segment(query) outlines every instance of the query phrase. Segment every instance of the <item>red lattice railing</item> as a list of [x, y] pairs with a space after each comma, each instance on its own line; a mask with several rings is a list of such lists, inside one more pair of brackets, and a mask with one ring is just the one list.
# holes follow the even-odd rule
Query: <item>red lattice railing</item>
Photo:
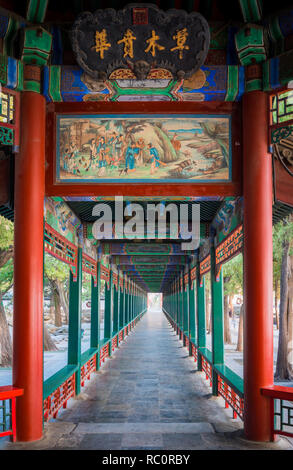
[[82, 255], [82, 270], [87, 273], [93, 276], [94, 280], [94, 285], [97, 286], [97, 261], [86, 254], [84, 252]]
[[119, 338], [118, 339], [120, 344], [123, 340], [123, 331], [122, 329], [119, 333]]
[[108, 343], [102, 347], [100, 351], [100, 367], [101, 365], [101, 364], [105, 362], [106, 358], [109, 357], [109, 343]]
[[77, 263], [78, 247], [73, 244], [55, 230], [49, 224], [45, 223], [44, 239], [44, 243], [45, 251], [53, 256], [58, 259], [69, 265], [73, 275], [75, 281], [77, 277]]
[[231, 407], [233, 411], [233, 419], [236, 419], [237, 415], [243, 420], [244, 408], [244, 401], [243, 397], [238, 394], [224, 379], [224, 378], [218, 375], [218, 394], [222, 396], [225, 401], [225, 408]]
[[210, 271], [211, 267], [211, 260], [210, 255], [207, 255], [200, 263], [200, 276], [201, 278]]
[[189, 342], [190, 344], [188, 336], [185, 335], [185, 346], [188, 350], [189, 348]]
[[56, 418], [59, 410], [61, 407], [66, 408], [68, 399], [75, 395], [75, 373], [62, 384], [50, 395], [44, 400], [44, 420], [47, 421], [52, 418]]
[[110, 270], [105, 266], [101, 264], [100, 266], [101, 268], [101, 279], [105, 281], [109, 289], [110, 279]]
[[202, 360], [202, 369], [205, 373], [207, 381], [209, 378], [210, 382], [210, 386], [212, 387], [212, 367], [210, 363], [206, 360], [204, 356], [201, 356]]
[[243, 241], [244, 237], [243, 232], [243, 225], [241, 224], [234, 229], [215, 249], [216, 263], [216, 277], [218, 281], [219, 279], [220, 271], [223, 263], [238, 255], [241, 251], [243, 246]]
[[116, 288], [117, 291], [118, 287], [118, 273], [117, 275], [114, 271], [112, 275], [113, 276], [112, 279], [113, 284]]
[[191, 347], [192, 351], [192, 355], [194, 358], [194, 362], [197, 362], [198, 358], [197, 350], [196, 346], [192, 343]]
[[277, 434], [287, 436], [293, 438], [293, 388], [289, 387], [279, 386], [274, 385], [271, 387], [263, 388], [261, 393], [271, 399], [271, 423], [272, 435]]
[[86, 379], [89, 380], [90, 380], [90, 374], [96, 371], [96, 355], [95, 355], [87, 361], [81, 368], [81, 385], [83, 388]]
[[114, 351], [118, 346], [118, 335], [116, 335], [112, 340], [112, 351]]
[[23, 395], [23, 389], [17, 387], [9, 386], [1, 386], [0, 389], [0, 437], [11, 436], [12, 441], [15, 442], [16, 438], [16, 397]]
[[128, 333], [128, 329], [126, 326], [124, 329], [124, 337], [125, 339], [125, 335], [126, 337]]

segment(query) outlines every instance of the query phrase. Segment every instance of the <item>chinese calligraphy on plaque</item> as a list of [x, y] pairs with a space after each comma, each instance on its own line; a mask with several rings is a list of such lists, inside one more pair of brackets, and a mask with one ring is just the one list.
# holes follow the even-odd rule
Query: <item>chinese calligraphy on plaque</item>
[[128, 68], [130, 60], [135, 70], [135, 64], [144, 62], [150, 67], [155, 63], [157, 67], [162, 67], [169, 70], [173, 75], [187, 78], [201, 67], [208, 52], [210, 37], [209, 26], [205, 19], [198, 13], [193, 12], [189, 14], [182, 10], [171, 10], [165, 12], [150, 4], [140, 4], [137, 8], [133, 4], [127, 6], [122, 10], [116, 11], [112, 9], [98, 10], [94, 13], [84, 13], [79, 16], [74, 24], [72, 32], [72, 42], [78, 63], [85, 72], [94, 79], [100, 79], [103, 74], [109, 76], [117, 68]]

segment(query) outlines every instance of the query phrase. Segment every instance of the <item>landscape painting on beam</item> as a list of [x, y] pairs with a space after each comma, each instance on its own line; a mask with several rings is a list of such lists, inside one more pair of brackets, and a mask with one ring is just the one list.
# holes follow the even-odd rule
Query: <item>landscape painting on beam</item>
[[231, 119], [229, 115], [75, 115], [57, 115], [56, 182], [87, 182], [91, 183], [130, 182], [188, 182], [197, 181], [226, 182], [231, 181], [232, 167], [231, 160]]

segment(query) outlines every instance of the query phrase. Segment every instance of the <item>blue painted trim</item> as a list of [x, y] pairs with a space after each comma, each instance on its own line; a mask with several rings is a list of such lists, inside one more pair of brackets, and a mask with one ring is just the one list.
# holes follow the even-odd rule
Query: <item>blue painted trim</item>
[[279, 57], [274, 58], [270, 59], [269, 67], [270, 75], [270, 84], [273, 89], [278, 88], [281, 86], [279, 79]]
[[50, 69], [48, 66], [44, 66], [43, 71], [43, 94], [47, 101], [51, 102], [52, 100], [49, 93], [49, 83], [50, 73]]
[[13, 89], [17, 88], [18, 78], [17, 60], [11, 57], [8, 57], [7, 70], [7, 88]]

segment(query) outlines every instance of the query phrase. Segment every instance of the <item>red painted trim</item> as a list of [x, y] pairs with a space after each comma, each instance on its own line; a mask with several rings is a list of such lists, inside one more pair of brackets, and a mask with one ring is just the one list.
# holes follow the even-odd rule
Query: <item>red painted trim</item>
[[1, 386], [0, 389], [0, 400], [4, 401], [5, 400], [10, 399], [11, 401], [11, 430], [0, 432], [0, 437], [8, 436], [11, 435], [12, 437], [12, 441], [15, 442], [16, 438], [16, 397], [23, 395], [24, 391], [22, 388], [15, 387], [11, 386]]
[[16, 399], [14, 396], [11, 401], [11, 414], [12, 432], [12, 441], [15, 442], [16, 440]]
[[[46, 196], [95, 196], [99, 195], [108, 196], [120, 195], [125, 196], [169, 196], [175, 194], [179, 196], [238, 196], [242, 194], [241, 171], [242, 160], [241, 143], [241, 125], [240, 104], [227, 102], [184, 103], [161, 102], [109, 103], [89, 102], [76, 103], [51, 103], [47, 105], [46, 154]], [[55, 183], [56, 153], [56, 114], [149, 114], [230, 114], [232, 118], [232, 182], [222, 183], [144, 183], [85, 183], [81, 184], [63, 183]]]
[[[44, 240], [44, 246], [45, 252], [58, 259], [70, 266], [73, 276], [73, 280], [76, 281], [77, 277], [77, 269], [78, 271], [77, 265], [78, 247], [69, 241], [62, 235], [54, 229], [45, 221], [45, 230], [49, 236], [50, 234], [54, 236], [54, 243], [53, 247], [48, 241]], [[68, 247], [72, 250], [73, 254], [73, 262], [70, 258], [66, 252], [66, 247]], [[56, 243], [58, 243], [63, 247], [63, 251], [56, 247]], [[56, 252], [59, 251], [59, 253]]]
[[75, 396], [75, 378], [76, 380], [75, 373], [70, 377], [63, 383], [59, 385], [55, 391], [44, 400], [43, 405], [44, 415], [44, 419], [47, 423], [51, 418], [56, 418], [61, 407], [66, 408], [67, 402], [71, 397]]
[[245, 308], [244, 325], [244, 430], [246, 438], [257, 441], [271, 441], [271, 417], [270, 400], [261, 394], [261, 389], [274, 384], [273, 369], [273, 326], [272, 307], [272, 243], [272, 164], [267, 145], [269, 124], [267, 116], [268, 106], [268, 95], [260, 90], [244, 94], [242, 101], [243, 109], [243, 174], [244, 206], [244, 264], [243, 268], [244, 276], [244, 302]]
[[15, 160], [15, 200], [14, 245], [14, 317], [13, 340], [13, 385], [23, 388], [25, 392], [17, 401], [16, 409], [17, 429], [17, 439], [21, 441], [31, 441], [41, 439], [43, 430], [43, 278], [44, 200], [45, 178], [45, 123], [46, 115], [45, 98], [37, 93], [26, 91], [21, 94], [21, 146], [19, 155]]
[[23, 395], [24, 391], [22, 388], [10, 386], [0, 386], [0, 400], [4, 400]]
[[280, 399], [282, 400], [293, 401], [293, 387], [287, 387], [272, 385], [274, 386], [269, 387], [265, 387], [261, 389], [261, 394], [272, 398]]
[[13, 435], [13, 431], [11, 430], [3, 432], [0, 433], [0, 437], [3, 437]]
[[[85, 253], [82, 253], [82, 259], [83, 257], [82, 266], [82, 271], [87, 273], [91, 275], [94, 279], [94, 285], [97, 286], [97, 262], [96, 260]], [[85, 261], [87, 261], [92, 265], [91, 267], [87, 267], [85, 264]]]

